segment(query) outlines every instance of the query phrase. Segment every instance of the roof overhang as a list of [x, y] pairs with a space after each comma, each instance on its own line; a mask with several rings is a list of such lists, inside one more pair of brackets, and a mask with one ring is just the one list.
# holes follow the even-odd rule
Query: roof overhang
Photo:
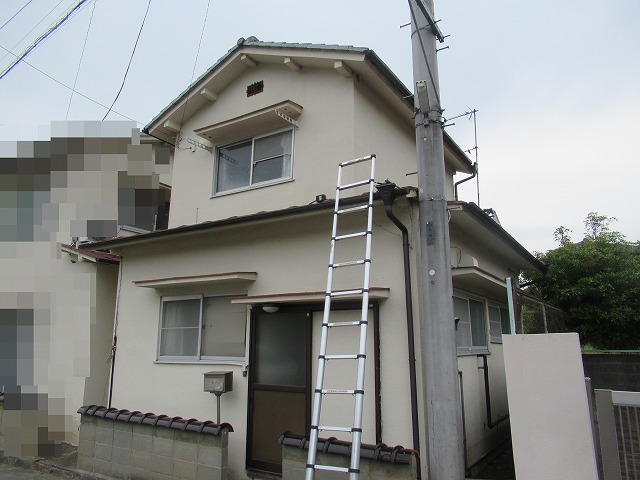
[[[86, 247], [95, 250], [117, 249], [121, 247], [133, 246], [167, 239], [180, 238], [186, 236], [233, 226], [248, 225], [258, 222], [262, 222], [288, 218], [296, 216], [321, 213], [329, 211], [333, 211], [335, 203], [334, 199], [328, 199], [323, 202], [299, 206], [293, 206], [288, 208], [257, 213], [248, 215], [232, 217], [220, 220], [188, 225], [131, 236], [111, 239], [87, 244]], [[345, 197], [340, 200], [342, 206], [362, 204], [367, 198], [362, 196]], [[404, 197], [415, 190], [407, 186], [407, 188], [396, 188], [394, 194], [396, 198]], [[381, 198], [379, 193], [374, 193], [374, 201], [378, 202]]]
[[476, 242], [489, 250], [494, 252], [506, 261], [512, 268], [523, 270], [531, 269], [545, 272], [546, 266], [510, 235], [503, 227], [490, 217], [479, 207], [473, 203], [455, 201], [448, 203], [448, 210], [450, 214], [450, 225], [457, 227]]
[[79, 249], [63, 243], [60, 248], [62, 252], [68, 253], [73, 263], [79, 262], [102, 263], [117, 265], [120, 263], [120, 257], [114, 254], [85, 249]]

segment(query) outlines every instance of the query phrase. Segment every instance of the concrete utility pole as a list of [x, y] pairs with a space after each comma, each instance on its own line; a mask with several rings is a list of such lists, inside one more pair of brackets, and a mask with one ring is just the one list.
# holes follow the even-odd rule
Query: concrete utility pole
[[412, 23], [412, 44], [415, 91], [414, 96], [418, 171], [421, 271], [421, 336], [423, 384], [425, 402], [423, 416], [426, 421], [428, 480], [463, 480], [465, 476], [461, 405], [459, 391], [455, 327], [453, 311], [450, 249], [445, 182], [442, 108], [440, 104], [436, 50], [436, 40], [444, 40], [433, 18], [433, 0], [409, 0]]

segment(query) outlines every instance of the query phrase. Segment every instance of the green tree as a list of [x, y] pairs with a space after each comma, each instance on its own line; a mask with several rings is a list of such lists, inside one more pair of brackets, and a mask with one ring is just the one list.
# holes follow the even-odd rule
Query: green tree
[[610, 229], [615, 218], [590, 212], [584, 221], [585, 229], [584, 239], [577, 243], [571, 241], [570, 230], [561, 225], [554, 233], [554, 239], [560, 244], [559, 248], [543, 253], [536, 253], [536, 257], [549, 266], [545, 276], [530, 272], [524, 275], [526, 280], [541, 280], [530, 287], [533, 294], [564, 310], [566, 323], [569, 330], [579, 332], [582, 345], [589, 345], [601, 349], [640, 349], [640, 244], [627, 241], [623, 235]]

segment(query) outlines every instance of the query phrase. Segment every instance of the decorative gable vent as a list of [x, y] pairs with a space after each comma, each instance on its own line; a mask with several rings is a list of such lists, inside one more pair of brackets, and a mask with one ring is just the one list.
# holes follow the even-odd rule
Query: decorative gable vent
[[247, 97], [249, 97], [263, 92], [264, 88], [264, 81], [260, 81], [247, 86]]

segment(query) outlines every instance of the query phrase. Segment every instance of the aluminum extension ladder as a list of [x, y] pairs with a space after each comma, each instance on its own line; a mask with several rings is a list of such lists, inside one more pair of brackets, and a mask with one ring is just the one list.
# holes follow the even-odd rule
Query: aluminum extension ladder
[[[366, 346], [369, 300], [369, 283], [371, 260], [371, 245], [373, 214], [374, 177], [376, 156], [372, 155], [340, 163], [338, 169], [330, 253], [321, 336], [316, 386], [314, 396], [306, 471], [306, 480], [313, 480], [316, 469], [349, 474], [349, 480], [358, 480], [359, 473], [365, 376]], [[351, 433], [352, 441], [350, 464], [349, 468], [339, 466], [316, 464], [316, 455], [319, 431]], [[326, 426], [320, 424], [322, 398], [326, 395], [355, 395], [354, 418], [352, 426]], [[357, 376], [355, 389], [350, 390], [325, 388], [324, 383], [325, 367], [327, 361], [357, 361]], [[327, 350], [329, 329], [338, 327], [359, 328], [359, 345], [357, 353], [328, 355]], [[331, 301], [337, 296], [361, 296], [362, 303], [360, 319], [353, 321], [331, 322]], [[364, 271], [362, 288], [347, 290], [333, 290], [333, 283], [335, 269], [352, 267], [360, 264]], [[337, 245], [343, 240], [351, 239], [362, 236], [365, 240], [365, 253], [363, 259], [335, 263]], [[367, 210], [367, 224], [365, 230], [346, 234], [338, 235], [338, 220], [341, 215]], [[370, 161], [370, 174], [368, 179], [342, 185], [343, 168]], [[368, 186], [368, 197], [364, 198], [365, 204], [342, 209], [340, 207], [341, 191]]]

